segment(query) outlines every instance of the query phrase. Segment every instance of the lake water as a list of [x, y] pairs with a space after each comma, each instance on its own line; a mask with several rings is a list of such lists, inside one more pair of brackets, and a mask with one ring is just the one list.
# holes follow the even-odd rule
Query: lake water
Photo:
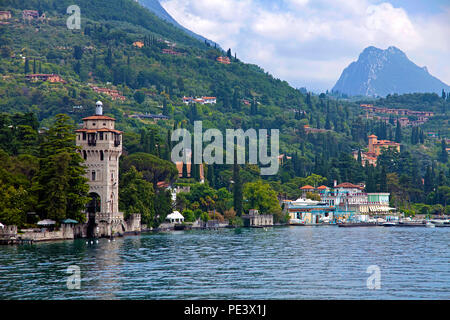
[[[107, 239], [100, 239], [98, 244], [87, 245], [85, 240], [80, 240], [17, 246], [0, 246], [0, 299], [7, 299], [450, 299], [450, 228], [390, 228], [376, 227], [342, 228], [334, 226], [318, 227], [281, 227], [265, 229], [227, 229], [212, 231], [181, 231], [125, 237], [109, 243]], [[67, 268], [72, 265], [79, 266], [81, 274], [81, 290], [67, 289]], [[372, 290], [367, 288], [367, 268], [372, 265], [379, 266], [381, 288]]]

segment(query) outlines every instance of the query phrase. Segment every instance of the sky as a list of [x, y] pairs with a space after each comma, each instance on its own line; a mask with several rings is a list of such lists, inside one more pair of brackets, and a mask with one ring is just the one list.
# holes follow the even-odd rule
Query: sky
[[394, 46], [405, 52], [409, 59], [421, 67], [426, 66], [431, 74], [450, 86], [450, 0], [393, 0], [389, 1], [369, 0], [160, 0], [162, 5], [174, 19], [187, 28], [219, 44], [226, 51], [229, 47], [243, 62], [256, 64], [277, 78], [288, 81], [290, 85], [297, 88], [304, 87], [315, 92], [322, 92], [333, 87], [345, 67], [357, 59], [360, 53], [368, 46], [373, 46], [383, 49]]

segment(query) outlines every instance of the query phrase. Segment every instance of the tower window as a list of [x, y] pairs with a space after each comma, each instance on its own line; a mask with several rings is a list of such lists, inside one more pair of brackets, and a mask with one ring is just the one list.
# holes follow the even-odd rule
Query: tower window
[[104, 154], [102, 150], [100, 152], [100, 160], [103, 161], [104, 159]]
[[87, 137], [86, 132], [84, 132], [82, 133], [83, 139], [84, 140], [86, 140], [86, 135]]
[[99, 140], [103, 140], [103, 132], [99, 132]]
[[95, 181], [96, 179], [96, 171], [92, 171], [92, 181]]
[[84, 160], [87, 160], [87, 154], [85, 150], [83, 150], [83, 156]]

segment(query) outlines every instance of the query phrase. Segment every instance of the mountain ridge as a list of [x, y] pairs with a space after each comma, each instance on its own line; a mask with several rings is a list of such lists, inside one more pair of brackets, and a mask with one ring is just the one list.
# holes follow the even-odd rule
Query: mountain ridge
[[374, 96], [384, 96], [395, 93], [400, 94], [419, 92], [431, 92], [440, 93], [442, 89], [448, 91], [450, 87], [446, 84], [429, 73], [426, 66], [420, 67], [410, 60], [403, 51], [392, 45], [385, 50], [370, 46], [362, 51], [357, 60], [351, 63], [344, 70], [332, 90], [345, 94], [351, 95]]
[[189, 35], [201, 41], [207, 42], [211, 45], [215, 45], [220, 48], [220, 47], [217, 43], [202, 36], [190, 30], [183, 26], [174, 19], [165, 9], [161, 4], [159, 0], [138, 0], [137, 2], [152, 12], [158, 17], [172, 24], [185, 32]]

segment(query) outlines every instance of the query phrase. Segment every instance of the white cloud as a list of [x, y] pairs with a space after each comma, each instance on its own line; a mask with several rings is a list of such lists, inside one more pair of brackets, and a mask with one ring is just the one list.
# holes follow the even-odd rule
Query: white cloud
[[330, 89], [334, 85], [343, 69], [351, 62], [357, 59], [360, 52], [369, 45], [384, 48], [393, 45], [403, 50], [413, 62], [421, 66], [426, 64], [430, 72], [445, 82], [450, 83], [450, 72], [447, 61], [450, 51], [448, 36], [450, 27], [450, 9], [434, 16], [409, 15], [406, 9], [394, 7], [390, 2], [374, 3], [367, 0], [281, 0], [276, 3], [264, 0], [163, 0], [162, 5], [178, 22], [193, 31], [219, 43], [225, 49], [232, 48], [243, 61], [260, 65], [267, 71], [297, 87], [306, 85], [309, 89], [320, 90]]

